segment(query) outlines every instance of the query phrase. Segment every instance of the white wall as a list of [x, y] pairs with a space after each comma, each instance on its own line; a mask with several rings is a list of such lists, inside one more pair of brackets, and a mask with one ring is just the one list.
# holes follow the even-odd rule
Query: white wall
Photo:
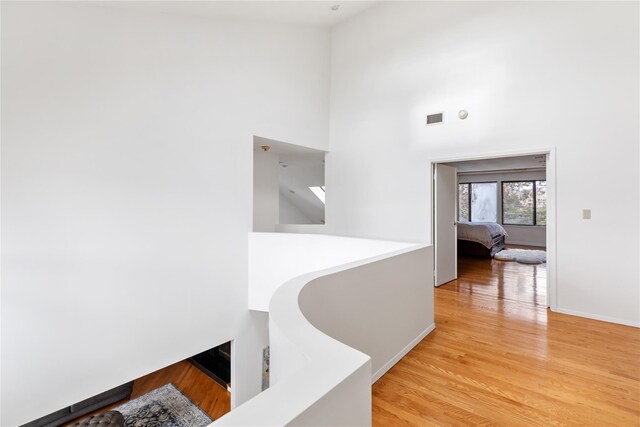
[[283, 193], [279, 193], [279, 223], [286, 224], [311, 224], [313, 223], [310, 219], [305, 216], [303, 212], [288, 199]]
[[329, 34], [321, 28], [217, 21], [94, 5], [70, 3], [2, 2], [2, 425], [18, 425], [231, 339], [235, 339], [236, 360], [233, 399], [237, 405], [261, 390], [261, 348], [266, 331], [266, 316], [247, 311], [247, 233], [252, 227], [252, 135], [264, 134], [321, 149], [327, 149]]
[[435, 328], [434, 317], [433, 254], [430, 247], [380, 261], [368, 265], [347, 270], [339, 274], [320, 278], [314, 285], [303, 288], [299, 298], [300, 307], [308, 321], [321, 331], [371, 357], [371, 368], [372, 382], [377, 380], [430, 332]]
[[[280, 216], [279, 224], [322, 224], [325, 219], [325, 205], [312, 191], [309, 187], [325, 186], [325, 175], [324, 152], [315, 152], [317, 153], [301, 154], [296, 156], [284, 154], [280, 155], [280, 160], [283, 164], [279, 172], [280, 198], [286, 198], [289, 203], [302, 213], [306, 220], [287, 217], [285, 213]], [[294, 221], [305, 221], [303, 222], [292, 222]]]
[[[327, 158], [327, 224], [330, 233], [398, 240], [431, 242], [430, 161], [471, 157], [505, 152], [545, 151], [539, 148], [556, 147], [558, 310], [621, 323], [640, 325], [639, 229], [639, 129], [639, 4], [635, 2], [392, 2], [380, 4], [332, 30], [331, 130], [330, 153]], [[445, 124], [425, 127], [425, 114], [445, 112]], [[583, 208], [592, 209], [593, 220], [581, 220]], [[469, 117], [463, 121], [456, 118], [459, 109], [469, 110]]]
[[546, 247], [546, 228], [542, 226], [533, 226], [511, 225], [503, 225], [508, 235], [505, 240], [507, 245], [511, 244], [514, 245], [522, 245], [538, 247], [542, 248]]
[[546, 173], [542, 171], [529, 171], [527, 172], [495, 173], [467, 174], [458, 175], [458, 183], [486, 182], [497, 182], [497, 222], [503, 225], [508, 235], [506, 239], [507, 244], [513, 244], [546, 247], [546, 227], [542, 226], [506, 225], [502, 224], [502, 181], [537, 180], [546, 180]]
[[389, 253], [414, 247], [414, 243], [349, 238], [345, 237], [296, 233], [254, 233], [248, 234], [249, 260], [248, 268], [249, 306], [251, 310], [268, 311], [269, 305], [274, 292], [284, 283], [296, 277], [310, 272], [314, 272]]
[[280, 214], [279, 189], [278, 175], [279, 171], [278, 156], [267, 152], [254, 152], [253, 161], [253, 231], [264, 232], [273, 232]]
[[[376, 380], [434, 328], [432, 248], [421, 245], [330, 236], [320, 236], [277, 233], [250, 233], [250, 271], [259, 272], [255, 284], [264, 286], [250, 288], [250, 294], [262, 294], [259, 299], [269, 304], [269, 333], [271, 349], [270, 388], [223, 417], [215, 421], [214, 425], [239, 426], [311, 426], [371, 426], [371, 383]], [[273, 252], [273, 247], [282, 248], [282, 257]], [[272, 280], [278, 276], [281, 280], [271, 287]]]
[[327, 227], [323, 224], [276, 224], [276, 232], [287, 233], [315, 234], [326, 234]]

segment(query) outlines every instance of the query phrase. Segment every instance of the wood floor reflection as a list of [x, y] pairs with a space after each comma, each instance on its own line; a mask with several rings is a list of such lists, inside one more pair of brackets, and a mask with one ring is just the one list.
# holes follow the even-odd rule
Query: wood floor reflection
[[547, 292], [546, 269], [546, 264], [536, 265], [527, 265], [514, 262], [508, 262], [476, 258], [458, 257], [458, 279], [444, 285], [448, 289], [458, 292], [491, 297], [502, 300], [506, 300], [539, 306], [546, 307], [547, 301], [546, 296]]
[[549, 312], [546, 308], [546, 269], [542, 266], [529, 266], [516, 263], [485, 260], [461, 259], [459, 265], [459, 279], [435, 289], [436, 329], [420, 343], [373, 386], [373, 426], [486, 425], [522, 426], [539, 425], [640, 426], [640, 329]]

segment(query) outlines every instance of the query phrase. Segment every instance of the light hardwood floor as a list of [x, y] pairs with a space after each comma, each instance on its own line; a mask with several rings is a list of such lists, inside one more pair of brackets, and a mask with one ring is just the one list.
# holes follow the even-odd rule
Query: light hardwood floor
[[[505, 300], [544, 307], [546, 307], [547, 284], [546, 279], [546, 264], [538, 265], [527, 265], [514, 262], [506, 262], [477, 258], [469, 258], [459, 257], [459, 278], [438, 289], [450, 290], [470, 295], [479, 295], [501, 300]], [[522, 245], [517, 248], [527, 248]]]
[[532, 266], [489, 260], [459, 259], [459, 279], [435, 289], [436, 329], [373, 386], [373, 426], [484, 425], [525, 426], [540, 425], [640, 426], [640, 329], [554, 313], [546, 309], [546, 272], [543, 266]]

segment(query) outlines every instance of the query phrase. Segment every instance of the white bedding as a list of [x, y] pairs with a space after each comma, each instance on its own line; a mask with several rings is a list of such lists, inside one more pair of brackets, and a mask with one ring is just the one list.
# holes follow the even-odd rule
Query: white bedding
[[483, 244], [486, 248], [491, 248], [493, 244], [493, 237], [499, 235], [507, 236], [505, 229], [500, 224], [489, 222], [459, 222], [457, 228], [457, 238], [461, 240], [465, 240], [477, 242]]

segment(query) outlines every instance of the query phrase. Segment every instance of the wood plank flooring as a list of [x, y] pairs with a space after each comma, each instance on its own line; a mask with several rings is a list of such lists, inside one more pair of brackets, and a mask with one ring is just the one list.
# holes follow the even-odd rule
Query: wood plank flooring
[[225, 414], [230, 411], [230, 393], [188, 361], [182, 361], [156, 372], [150, 374], [135, 381], [132, 396], [134, 398], [164, 385], [168, 383], [172, 383], [194, 403], [215, 420], [221, 417]]
[[[182, 361], [135, 380], [131, 400], [171, 382], [194, 403], [215, 420], [221, 417], [230, 411], [230, 393], [188, 361]], [[96, 411], [92, 414], [101, 413], [120, 405], [131, 399], [126, 399]], [[91, 415], [85, 414], [69, 424], [72, 424]]]
[[428, 336], [373, 386], [373, 426], [483, 425], [526, 426], [533, 425], [640, 426], [640, 329], [549, 312], [546, 308], [546, 272], [544, 266], [529, 266], [511, 262], [459, 258], [459, 279], [435, 289], [436, 330]]
[[546, 307], [547, 284], [546, 279], [546, 264], [538, 265], [527, 265], [514, 262], [507, 262], [477, 258], [466, 258], [460, 257], [458, 267], [459, 279], [446, 284], [439, 289], [447, 289], [466, 294], [487, 296], [495, 299], [506, 300]]

